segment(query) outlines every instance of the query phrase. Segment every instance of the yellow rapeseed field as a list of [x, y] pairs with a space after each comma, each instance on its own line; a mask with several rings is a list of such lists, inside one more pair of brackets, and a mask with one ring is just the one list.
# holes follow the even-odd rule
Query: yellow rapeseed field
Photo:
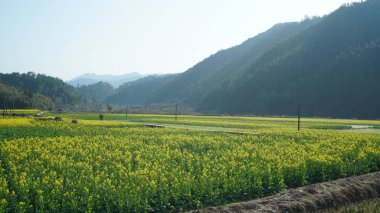
[[[378, 170], [380, 165], [380, 138], [378, 134], [367, 134], [352, 132], [306, 128], [298, 132], [286, 121], [271, 119], [255, 120], [259, 135], [234, 135], [221, 132], [200, 131], [170, 128], [157, 129], [149, 128], [135, 122], [99, 121], [89, 121], [79, 120], [77, 124], [71, 123], [69, 119], [59, 122], [19, 118], [19, 119], [0, 119], [0, 212], [27, 211], [33, 212], [50, 211], [65, 212], [78, 211], [82, 212], [115, 211], [125, 212], [168, 211], [180, 211], [259, 197], [275, 193], [284, 189]], [[204, 122], [209, 125], [218, 122], [211, 117], [202, 121], [190, 117], [188, 122], [199, 123]], [[227, 126], [236, 127], [247, 121], [237, 121], [229, 120], [218, 123]]]

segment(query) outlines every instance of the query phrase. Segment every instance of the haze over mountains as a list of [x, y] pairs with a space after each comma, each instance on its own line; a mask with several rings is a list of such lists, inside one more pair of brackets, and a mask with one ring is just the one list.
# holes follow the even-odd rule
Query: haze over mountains
[[125, 83], [136, 80], [143, 77], [144, 76], [136, 72], [131, 72], [133, 73], [129, 73], [121, 75], [113, 75], [109, 74], [103, 75], [99, 75], [92, 73], [88, 73], [80, 75], [66, 82], [73, 86], [77, 86], [88, 85], [96, 83], [101, 81], [106, 82], [110, 84], [115, 88], [116, 88]]
[[[295, 115], [300, 103], [303, 115], [308, 116], [363, 118], [376, 119], [380, 117], [380, 0], [366, 0], [368, 1], [343, 6], [332, 13], [323, 17], [308, 18], [300, 22], [284, 23], [274, 25], [271, 29], [245, 41], [241, 44], [218, 52], [205, 59], [188, 70], [180, 74], [143, 77], [135, 74], [134, 79], [123, 84], [110, 80], [109, 76], [100, 76], [83, 75], [69, 82], [73, 85], [88, 85], [76, 88], [76, 92], [83, 98], [116, 105], [177, 104], [188, 106], [199, 112], [212, 113], [273, 115]], [[100, 80], [109, 83], [94, 83]]]

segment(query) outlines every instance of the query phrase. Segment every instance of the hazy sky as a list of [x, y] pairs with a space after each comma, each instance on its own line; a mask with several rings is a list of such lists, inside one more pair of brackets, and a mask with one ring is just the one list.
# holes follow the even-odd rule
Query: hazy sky
[[311, 16], [328, 14], [344, 3], [352, 2], [352, 0], [269, 0], [263, 1], [251, 0], [71, 0], [0, 0], [0, 72], [23, 72], [32, 71], [63, 78], [67, 80], [83, 73], [112, 74], [120, 74], [132, 72], [149, 73], [168, 73], [183, 72], [206, 57], [218, 51], [240, 43], [280, 22], [297, 21], [303, 19], [306, 15]]

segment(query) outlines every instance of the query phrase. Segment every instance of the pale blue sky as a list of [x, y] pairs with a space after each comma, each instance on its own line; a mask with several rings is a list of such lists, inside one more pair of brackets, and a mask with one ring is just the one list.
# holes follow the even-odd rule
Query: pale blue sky
[[206, 57], [218, 51], [240, 43], [248, 38], [266, 30], [276, 23], [302, 20], [305, 15], [311, 16], [328, 14], [344, 3], [353, 2], [349, 0], [290, 0], [286, 1], [272, 0], [261, 1], [253, 0], [116, 0], [0, 0], [0, 72], [23, 72], [32, 71], [62, 78], [66, 80], [83, 73], [112, 74], [120, 74], [132, 72], [149, 73], [168, 73], [183, 72]]

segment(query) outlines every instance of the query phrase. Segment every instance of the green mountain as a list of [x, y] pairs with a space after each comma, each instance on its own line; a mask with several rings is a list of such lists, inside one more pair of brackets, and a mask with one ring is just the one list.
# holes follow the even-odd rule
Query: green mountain
[[196, 107], [202, 99], [211, 90], [218, 86], [220, 82], [232, 76], [240, 76], [244, 75], [243, 71], [254, 63], [263, 54], [280, 43], [308, 28], [319, 21], [321, 18], [315, 18], [313, 19], [308, 19], [301, 22], [297, 22], [277, 24], [267, 31], [247, 40], [240, 45], [224, 50], [218, 52], [205, 59], [180, 75], [176, 80], [169, 83], [159, 89], [151, 102], [179, 102]]
[[356, 3], [344, 6], [324, 18], [318, 23], [288, 40], [284, 41], [265, 53], [251, 66], [244, 71], [244, 76], [236, 79], [230, 78], [225, 80], [205, 97], [199, 106], [200, 110], [223, 112], [238, 114], [252, 113], [264, 115], [294, 115], [299, 101], [303, 114], [309, 116], [351, 117], [360, 118], [380, 118], [380, 59], [380, 0], [369, 0], [363, 3]]
[[76, 92], [73, 87], [67, 84], [60, 79], [40, 74], [36, 74], [32, 72], [26, 73], [16, 73], [6, 74], [0, 73], [0, 94], [3, 99], [5, 97], [9, 100], [14, 99], [17, 108], [25, 108], [34, 107], [43, 109], [62, 108], [72, 106], [82, 102], [83, 100]]

